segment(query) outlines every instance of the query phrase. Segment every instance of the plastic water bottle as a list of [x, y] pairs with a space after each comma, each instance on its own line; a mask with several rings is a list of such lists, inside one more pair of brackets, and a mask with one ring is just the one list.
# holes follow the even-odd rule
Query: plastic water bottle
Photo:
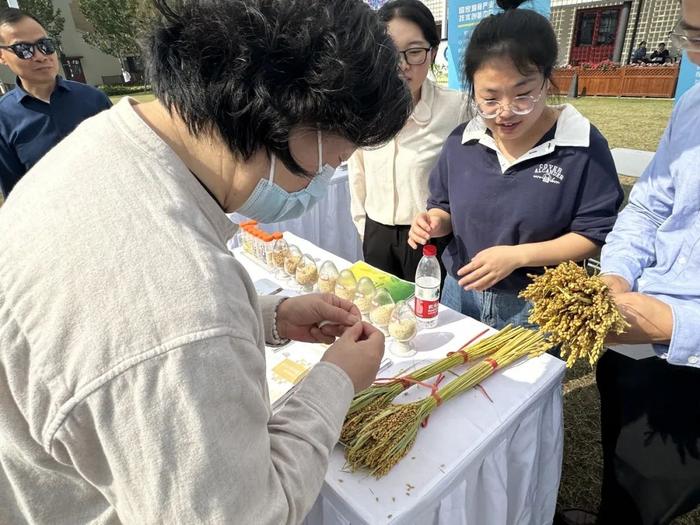
[[437, 249], [435, 245], [425, 245], [423, 248], [423, 256], [420, 261], [416, 272], [415, 285], [415, 304], [414, 308], [418, 323], [420, 328], [432, 328], [436, 326], [438, 321], [438, 315], [441, 273], [439, 264], [437, 258]]

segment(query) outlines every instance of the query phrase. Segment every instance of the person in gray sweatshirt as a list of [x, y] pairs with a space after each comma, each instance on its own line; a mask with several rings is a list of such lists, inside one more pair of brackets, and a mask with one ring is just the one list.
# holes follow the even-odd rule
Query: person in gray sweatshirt
[[[257, 296], [250, 278], [225, 246], [236, 230], [225, 213], [237, 211], [266, 223], [301, 215], [324, 195], [332, 170], [358, 147], [380, 146], [401, 130], [411, 112], [411, 95], [398, 74], [396, 49], [373, 11], [360, 0], [186, 0], [170, 5], [157, 0], [159, 16], [146, 41], [148, 68], [156, 99], [143, 104], [126, 97], [111, 109], [87, 120], [42, 159], [18, 183], [0, 211], [0, 524], [228, 523], [299, 524], [316, 498], [353, 393], [373, 382], [385, 347], [382, 334], [363, 322], [355, 306], [332, 295], [311, 295], [283, 300]], [[282, 409], [272, 414], [265, 379], [264, 346], [290, 340], [333, 343]]]

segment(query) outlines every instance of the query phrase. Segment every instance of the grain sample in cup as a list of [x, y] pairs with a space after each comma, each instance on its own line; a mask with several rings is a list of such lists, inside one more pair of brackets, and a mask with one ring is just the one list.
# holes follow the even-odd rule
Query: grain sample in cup
[[321, 266], [319, 272], [318, 288], [321, 293], [335, 293], [336, 282], [337, 282], [339, 275], [337, 268], [332, 261], [325, 261]]
[[412, 342], [417, 333], [417, 321], [414, 310], [409, 303], [402, 301], [397, 304], [392, 313], [388, 326], [388, 333], [392, 337], [393, 341], [390, 347], [390, 352], [399, 357], [410, 357], [416, 353], [415, 347]]
[[357, 288], [357, 282], [353, 273], [349, 270], [342, 270], [340, 273], [335, 286], [335, 295], [343, 299], [350, 301], [354, 300]]
[[385, 333], [395, 306], [395, 302], [387, 290], [381, 287], [376, 293], [373, 299], [370, 314], [370, 322]]
[[354, 303], [363, 315], [367, 315], [370, 311], [372, 307], [372, 303], [376, 290], [373, 281], [367, 277], [361, 277], [357, 284], [356, 293], [354, 300]]

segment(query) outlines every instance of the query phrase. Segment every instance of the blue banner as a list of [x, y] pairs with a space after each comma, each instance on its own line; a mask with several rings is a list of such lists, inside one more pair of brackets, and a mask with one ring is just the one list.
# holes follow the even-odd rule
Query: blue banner
[[684, 54], [682, 60], [676, 89], [675, 100], [678, 101], [682, 94], [698, 83], [700, 83], [700, 67], [691, 62], [685, 53]]
[[[448, 84], [451, 89], [463, 89], [461, 81], [461, 68], [463, 55], [473, 31], [481, 20], [485, 17], [501, 11], [494, 0], [448, 0], [448, 49], [447, 53], [448, 67]], [[521, 8], [530, 8], [549, 18], [550, 12], [550, 0], [533, 0], [525, 3]]]

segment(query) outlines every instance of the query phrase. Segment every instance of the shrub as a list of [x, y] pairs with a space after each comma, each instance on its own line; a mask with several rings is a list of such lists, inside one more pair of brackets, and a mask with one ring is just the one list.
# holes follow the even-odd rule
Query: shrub
[[613, 62], [609, 60], [605, 60], [597, 63], [590, 63], [586, 62], [581, 64], [580, 65], [582, 69], [594, 70], [603, 71], [612, 71], [618, 69], [621, 64]]
[[116, 84], [112, 85], [101, 85], [97, 87], [101, 90], [108, 96], [127, 95], [146, 91], [150, 91], [150, 86], [142, 84]]

